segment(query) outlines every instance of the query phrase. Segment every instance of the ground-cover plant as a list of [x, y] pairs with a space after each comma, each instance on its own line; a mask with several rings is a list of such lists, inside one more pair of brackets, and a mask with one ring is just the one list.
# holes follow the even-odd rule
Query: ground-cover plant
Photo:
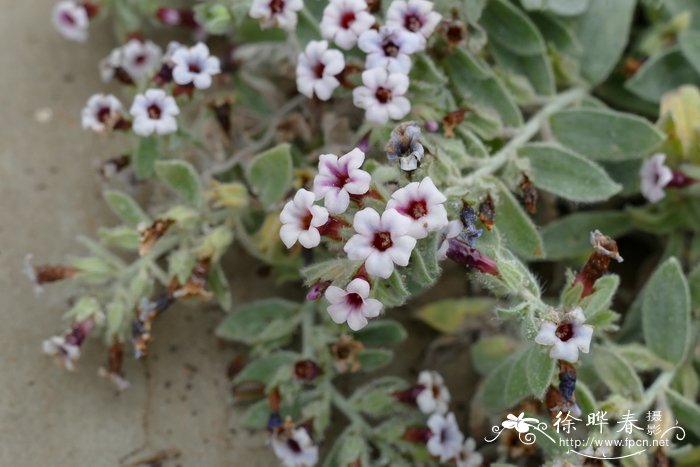
[[[70, 278], [78, 295], [67, 315], [69, 330], [44, 342], [44, 351], [72, 370], [88, 335], [103, 338], [109, 350], [108, 366], [99, 370], [122, 390], [129, 386], [120, 367], [125, 352], [144, 359], [158, 333], [157, 318], [177, 301], [216, 301], [226, 313], [216, 335], [249, 346], [249, 359], [233, 380], [234, 395], [254, 400], [242, 415], [246, 426], [267, 431], [274, 452], [284, 465], [400, 465], [449, 464], [648, 465], [696, 465], [700, 452], [693, 444], [700, 435], [697, 323], [699, 267], [700, 90], [700, 10], [694, 2], [679, 0], [460, 0], [429, 1], [301, 0], [208, 1], [165, 6], [158, 1], [106, 0], [102, 2], [59, 1], [51, 19], [65, 38], [86, 42], [92, 22], [112, 22], [122, 44], [98, 65], [103, 79], [123, 84], [121, 96], [96, 94], [88, 98], [81, 120], [86, 131], [127, 133], [134, 143], [121, 156], [105, 158], [99, 173], [112, 185], [103, 196], [123, 224], [99, 229], [97, 240], [81, 238], [89, 253], [60, 265], [34, 265], [29, 258], [25, 269], [39, 291], [45, 283]], [[481, 375], [467, 426], [459, 427], [450, 396], [462, 388], [446, 386], [441, 374], [426, 368], [414, 382], [374, 372], [390, 370], [395, 346], [411, 339], [396, 308], [436, 286], [447, 262], [456, 263], [470, 294], [436, 299], [421, 307], [416, 316], [439, 332], [456, 338], [476, 329], [468, 363]], [[233, 303], [226, 274], [237, 262], [221, 258], [233, 247], [265, 264], [277, 281], [305, 285], [297, 301], [275, 297], [244, 304]], [[618, 294], [624, 265], [632, 263], [631, 285]], [[170, 34], [179, 39], [162, 47], [152, 38]], [[358, 383], [349, 386], [347, 374], [356, 374]]]

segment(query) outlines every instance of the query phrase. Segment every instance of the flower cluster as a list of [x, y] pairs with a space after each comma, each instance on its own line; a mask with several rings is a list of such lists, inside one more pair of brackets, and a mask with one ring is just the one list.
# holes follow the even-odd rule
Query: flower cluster
[[[154, 134], [163, 135], [176, 132], [178, 127], [177, 120], [180, 110], [175, 98], [179, 93], [191, 94], [196, 89], [202, 90], [211, 87], [214, 75], [221, 73], [220, 60], [211, 54], [207, 45], [201, 42], [191, 47], [172, 42], [164, 55], [159, 46], [149, 40], [131, 39], [124, 45], [115, 49], [101, 62], [100, 69], [103, 80], [108, 81], [114, 78], [126, 84], [144, 83], [147, 79], [156, 85], [136, 95], [129, 110], [131, 120], [125, 115], [122, 103], [114, 95], [96, 94], [90, 97], [81, 114], [83, 128], [99, 132], [132, 129], [138, 135], [144, 137]], [[163, 87], [172, 82], [172, 95]]]
[[[322, 235], [333, 241], [343, 241], [340, 228], [352, 225], [354, 233], [344, 244], [343, 249], [348, 259], [362, 263], [352, 280], [343, 288], [326, 284], [325, 296], [330, 304], [328, 311], [332, 319], [338, 323], [347, 322], [353, 331], [363, 328], [369, 319], [377, 317], [383, 305], [377, 300], [370, 298], [370, 277], [389, 279], [396, 266], [407, 267], [417, 241], [447, 226], [446, 198], [428, 176], [419, 182], [413, 182], [395, 191], [387, 201], [386, 208], [381, 214], [371, 207], [363, 207], [363, 197], [381, 197], [371, 189], [371, 175], [361, 168], [366, 156], [358, 147], [341, 157], [331, 154], [319, 156], [318, 173], [313, 182], [313, 192], [301, 188], [282, 210], [280, 236], [288, 249], [298, 242], [305, 248], [314, 248], [320, 244]], [[315, 203], [323, 199], [323, 206]]]
[[403, 439], [419, 442], [425, 442], [429, 453], [441, 462], [447, 462], [454, 461], [458, 467], [473, 467], [480, 466], [483, 461], [482, 455], [476, 451], [476, 444], [474, 439], [470, 438], [465, 441], [454, 414], [449, 411], [450, 394], [441, 375], [434, 371], [427, 370], [421, 372], [416, 385], [405, 390], [393, 394], [401, 402], [417, 406], [424, 414], [429, 415], [426, 423], [427, 428], [408, 427]]
[[[356, 106], [365, 110], [367, 121], [383, 124], [390, 119], [398, 120], [410, 113], [411, 103], [405, 96], [409, 86], [408, 74], [411, 68], [410, 55], [426, 49], [427, 38], [433, 33], [442, 16], [433, 11], [433, 3], [426, 0], [397, 0], [391, 3], [387, 11], [385, 24], [377, 27], [377, 18], [369, 12], [369, 7], [365, 0], [331, 0], [324, 10], [320, 26], [322, 36], [326, 40], [309, 42], [298, 58], [296, 73], [298, 91], [309, 98], [314, 97], [324, 101], [330, 99], [334, 90], [342, 84], [352, 87], [345, 79], [344, 74], [351, 72], [341, 51], [329, 48], [329, 40], [342, 49], [349, 50], [358, 47], [366, 56], [361, 85], [353, 89], [353, 101]], [[275, 25], [291, 31], [296, 27], [296, 12], [303, 7], [301, 0], [254, 0], [249, 15], [263, 20], [263, 27]]]

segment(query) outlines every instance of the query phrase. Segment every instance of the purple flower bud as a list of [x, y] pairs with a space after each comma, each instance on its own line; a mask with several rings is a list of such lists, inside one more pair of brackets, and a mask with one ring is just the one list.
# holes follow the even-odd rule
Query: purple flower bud
[[360, 149], [362, 152], [367, 153], [369, 149], [370, 145], [370, 141], [371, 131], [373, 130], [369, 130], [368, 132], [363, 135], [356, 145], [356, 148]]
[[306, 301], [316, 301], [320, 299], [324, 294], [327, 288], [331, 285], [331, 281], [319, 281], [312, 286], [309, 290], [306, 296]]
[[436, 121], [426, 121], [424, 124], [426, 131], [433, 133], [437, 132], [439, 129], [439, 123]]
[[446, 256], [452, 260], [469, 268], [473, 268], [485, 274], [489, 274], [495, 276], [499, 276], [499, 271], [495, 261], [483, 255], [477, 250], [464, 242], [456, 238], [448, 239], [448, 247]]

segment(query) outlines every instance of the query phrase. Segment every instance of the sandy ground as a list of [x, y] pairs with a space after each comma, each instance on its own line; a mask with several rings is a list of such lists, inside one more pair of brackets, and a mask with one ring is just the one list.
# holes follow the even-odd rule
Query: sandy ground
[[[0, 166], [3, 174], [0, 189], [0, 297], [2, 320], [0, 339], [4, 347], [0, 377], [0, 466], [112, 466], [131, 463], [165, 449], [180, 451], [179, 459], [168, 461], [165, 466], [225, 466], [274, 465], [262, 435], [249, 434], [238, 426], [229, 399], [225, 371], [233, 352], [217, 343], [210, 333], [221, 317], [220, 312], [180, 307], [160, 318], [151, 359], [145, 364], [128, 361], [126, 371], [133, 388], [120, 395], [95, 373], [107, 357], [100, 342], [89, 342], [75, 374], [64, 372], [40, 352], [41, 340], [64, 330], [61, 318], [72, 292], [67, 286], [54, 285], [38, 299], [20, 270], [25, 253], [32, 252], [39, 262], [59, 262], [67, 255], [84, 253], [74, 238], [80, 234], [94, 235], [98, 226], [116, 223], [100, 198], [101, 184], [93, 165], [98, 156], [118, 155], [117, 142], [88, 135], [79, 128], [78, 114], [88, 96], [102, 88], [95, 65], [113, 46], [110, 33], [93, 28], [89, 46], [65, 41], [51, 28], [48, 15], [54, 0], [0, 0], [4, 14], [0, 16], [1, 57], [0, 72]], [[252, 300], [252, 291], [238, 287], [236, 294], [238, 301]], [[124, 457], [142, 448], [128, 459]]]

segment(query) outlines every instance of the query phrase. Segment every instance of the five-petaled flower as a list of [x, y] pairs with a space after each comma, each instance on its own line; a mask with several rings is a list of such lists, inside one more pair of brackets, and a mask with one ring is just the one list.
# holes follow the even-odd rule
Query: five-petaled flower
[[394, 209], [386, 209], [381, 216], [373, 208], [366, 208], [354, 214], [353, 227], [357, 233], [347, 241], [344, 248], [350, 260], [365, 260], [365, 268], [369, 275], [385, 278], [390, 277], [394, 270], [394, 265], [407, 266], [412, 252], [416, 244], [416, 239], [408, 234], [410, 226], [410, 220]]
[[665, 163], [666, 155], [661, 153], [657, 153], [643, 163], [640, 173], [641, 182], [640, 183], [640, 189], [645, 198], [654, 204], [666, 196], [664, 189], [673, 179], [673, 172]]
[[218, 58], [211, 55], [209, 49], [206, 44], [200, 42], [194, 46], [190, 47], [179, 47], [171, 54], [171, 59], [174, 64], [172, 72], [173, 79], [177, 84], [182, 85], [192, 84], [198, 89], [206, 89], [210, 87], [212, 82], [212, 76], [220, 73], [220, 63]]
[[360, 35], [371, 28], [375, 22], [375, 18], [368, 12], [367, 3], [363, 0], [331, 0], [324, 10], [320, 26], [322, 36], [327, 39], [332, 40], [340, 47], [344, 49], [350, 49], [355, 46]]
[[408, 91], [409, 79], [404, 73], [393, 73], [383, 68], [375, 68], [362, 72], [363, 85], [353, 89], [353, 101], [355, 106], [365, 109], [367, 120], [374, 123], [384, 124], [390, 119], [398, 120], [404, 117], [410, 112], [411, 106], [410, 101], [403, 95]]
[[539, 332], [534, 341], [542, 345], [552, 346], [550, 353], [550, 357], [554, 359], [567, 361], [571, 363], [577, 362], [579, 356], [579, 352], [588, 353], [593, 333], [593, 326], [584, 324], [586, 319], [581, 308], [578, 307], [565, 314], [558, 316], [555, 322], [551, 321], [545, 321], [541, 324]]
[[427, 420], [427, 425], [432, 434], [427, 443], [427, 448], [430, 454], [439, 458], [440, 462], [446, 462], [456, 457], [461, 450], [464, 437], [459, 428], [453, 413], [449, 413], [446, 415], [435, 413]]
[[174, 98], [161, 89], [148, 89], [144, 94], [140, 94], [136, 96], [131, 107], [130, 112], [134, 118], [133, 125], [133, 129], [136, 134], [140, 136], [149, 136], [155, 133], [160, 135], [172, 133], [177, 130], [177, 122], [176, 117], [180, 112]]
[[370, 174], [360, 169], [366, 156], [360, 149], [356, 148], [339, 158], [332, 154], [324, 154], [319, 157], [318, 174], [315, 178], [313, 186], [316, 199], [324, 199], [325, 206], [330, 213], [336, 214], [346, 212], [350, 202], [350, 195], [363, 195], [369, 191], [371, 179]]
[[507, 415], [507, 419], [502, 422], [502, 426], [507, 429], [514, 429], [520, 433], [527, 433], [530, 427], [529, 423], [537, 422], [537, 419], [531, 418], [524, 418], [524, 412], [516, 416], [512, 414]]
[[418, 385], [422, 386], [423, 390], [416, 396], [416, 402], [419, 408], [423, 413], [428, 414], [436, 413], [441, 414], [447, 413], [450, 400], [450, 393], [444, 382], [443, 378], [438, 372], [426, 370], [420, 373], [418, 379]]
[[329, 214], [327, 209], [321, 206], [314, 205], [315, 197], [314, 193], [304, 189], [299, 189], [295, 195], [294, 199], [287, 202], [281, 212], [280, 219], [283, 225], [280, 230], [280, 237], [287, 248], [291, 248], [297, 241], [305, 248], [312, 248], [320, 244], [320, 235], [319, 228], [325, 225], [329, 219]]
[[272, 446], [275, 454], [285, 467], [313, 467], [318, 461], [318, 448], [313, 442], [305, 427], [298, 427], [296, 428], [288, 428], [274, 435], [272, 439]]
[[162, 49], [156, 44], [149, 40], [144, 41], [136, 39], [132, 39], [119, 49], [119, 66], [135, 81], [147, 76], [154, 71], [160, 66], [162, 57]]
[[420, 45], [421, 49], [425, 48], [426, 40], [433, 32], [439, 23], [442, 17], [439, 13], [433, 11], [433, 2], [426, 0], [394, 0], [389, 7], [386, 14], [386, 25], [402, 28], [408, 33], [414, 36]]
[[447, 213], [443, 204], [447, 199], [437, 188], [430, 177], [426, 177], [420, 182], [413, 182], [395, 191], [387, 204], [387, 208], [393, 208], [410, 220], [409, 234], [417, 239], [426, 238], [430, 232], [442, 229], [448, 225]]
[[340, 84], [336, 76], [342, 72], [345, 67], [345, 60], [342, 52], [334, 49], [328, 49], [328, 41], [310, 41], [307, 45], [304, 52], [299, 55], [296, 70], [296, 81], [299, 92], [310, 98], [314, 96], [323, 101], [330, 99], [333, 92]]
[[339, 324], [346, 322], [353, 331], [357, 331], [365, 327], [368, 323], [368, 319], [374, 318], [378, 316], [382, 308], [382, 303], [375, 299], [369, 298], [370, 288], [370, 283], [361, 278], [354, 278], [347, 286], [345, 290], [336, 286], [329, 286], [324, 295], [330, 304], [327, 310], [333, 321]]
[[80, 42], [85, 42], [88, 37], [89, 17], [85, 7], [74, 1], [60, 1], [54, 7], [52, 13], [52, 23], [58, 32], [68, 39]]
[[253, 18], [262, 20], [261, 24], [264, 29], [274, 26], [278, 27], [287, 31], [292, 31], [296, 28], [297, 22], [297, 12], [303, 9], [304, 5], [302, 0], [253, 0], [248, 14]]
[[98, 132], [104, 132], [113, 129], [115, 125], [122, 118], [121, 114], [123, 107], [119, 99], [112, 95], [100, 94], [95, 94], [89, 98], [81, 113], [81, 121], [83, 129], [89, 129]]
[[421, 45], [420, 41], [413, 35], [407, 33], [404, 29], [388, 26], [381, 26], [379, 30], [371, 29], [363, 33], [358, 40], [358, 45], [361, 50], [368, 54], [366, 58], [366, 68], [386, 68], [393, 72], [408, 74], [411, 68], [411, 62], [410, 55], [414, 53], [420, 49]]

